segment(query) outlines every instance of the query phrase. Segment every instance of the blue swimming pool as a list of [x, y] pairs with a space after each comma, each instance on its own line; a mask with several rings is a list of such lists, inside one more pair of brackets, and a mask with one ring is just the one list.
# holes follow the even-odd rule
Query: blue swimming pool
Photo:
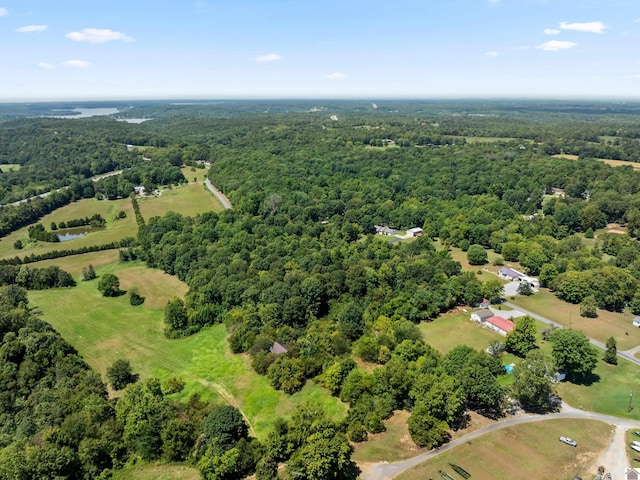
[[512, 373], [514, 368], [514, 364], [508, 364], [510, 365], [505, 365], [504, 368], [507, 374], [511, 374]]

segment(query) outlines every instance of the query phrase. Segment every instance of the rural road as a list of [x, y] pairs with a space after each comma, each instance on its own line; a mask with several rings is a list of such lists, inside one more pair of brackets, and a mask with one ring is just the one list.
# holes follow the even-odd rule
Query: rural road
[[[504, 305], [508, 307], [513, 309], [518, 310], [550, 326], [553, 326], [557, 328], [563, 328], [563, 326], [546, 318], [532, 312], [524, 309], [509, 302], [503, 302]], [[629, 361], [634, 364], [640, 366], [640, 360], [633, 356], [633, 351], [636, 349], [632, 349], [627, 351], [618, 351], [617, 356], [624, 359]], [[606, 350], [606, 346], [601, 342], [590, 338], [590, 343], [600, 349]]]
[[362, 480], [390, 480], [404, 471], [447, 451], [488, 433], [509, 427], [514, 425], [558, 419], [589, 419], [602, 421], [613, 425], [619, 429], [640, 429], [640, 422], [576, 409], [563, 405], [561, 412], [543, 415], [525, 414], [484, 427], [452, 441], [439, 449], [429, 451], [403, 461], [391, 463], [384, 462], [368, 465], [364, 468], [361, 476]]
[[232, 209], [232, 207], [229, 201], [220, 191], [216, 189], [208, 178], [205, 181], [205, 183], [206, 187], [215, 195], [218, 200], [223, 206], [226, 209]]

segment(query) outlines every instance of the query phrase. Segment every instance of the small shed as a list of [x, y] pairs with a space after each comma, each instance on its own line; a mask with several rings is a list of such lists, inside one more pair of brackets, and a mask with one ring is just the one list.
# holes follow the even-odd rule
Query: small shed
[[632, 325], [635, 327], [640, 327], [640, 316], [636, 316], [633, 318]]
[[277, 355], [283, 354], [288, 352], [287, 348], [281, 344], [277, 342], [273, 342], [275, 343], [270, 348], [270, 352], [273, 353]]
[[419, 227], [415, 227], [407, 230], [407, 234], [408, 236], [417, 237], [421, 237], [423, 234], [423, 229]]

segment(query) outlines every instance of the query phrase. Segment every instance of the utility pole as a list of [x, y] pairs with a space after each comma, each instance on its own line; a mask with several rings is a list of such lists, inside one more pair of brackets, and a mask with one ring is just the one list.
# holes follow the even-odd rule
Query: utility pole
[[631, 412], [632, 408], [633, 408], [632, 405], [633, 391], [630, 392], [630, 393], [628, 409], [627, 412]]

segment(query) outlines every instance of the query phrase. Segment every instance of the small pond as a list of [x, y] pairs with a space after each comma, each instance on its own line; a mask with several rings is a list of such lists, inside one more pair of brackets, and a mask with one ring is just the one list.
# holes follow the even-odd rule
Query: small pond
[[59, 229], [57, 234], [60, 242], [68, 241], [83, 237], [92, 232], [97, 231], [104, 230], [104, 227], [83, 226], [71, 228]]

